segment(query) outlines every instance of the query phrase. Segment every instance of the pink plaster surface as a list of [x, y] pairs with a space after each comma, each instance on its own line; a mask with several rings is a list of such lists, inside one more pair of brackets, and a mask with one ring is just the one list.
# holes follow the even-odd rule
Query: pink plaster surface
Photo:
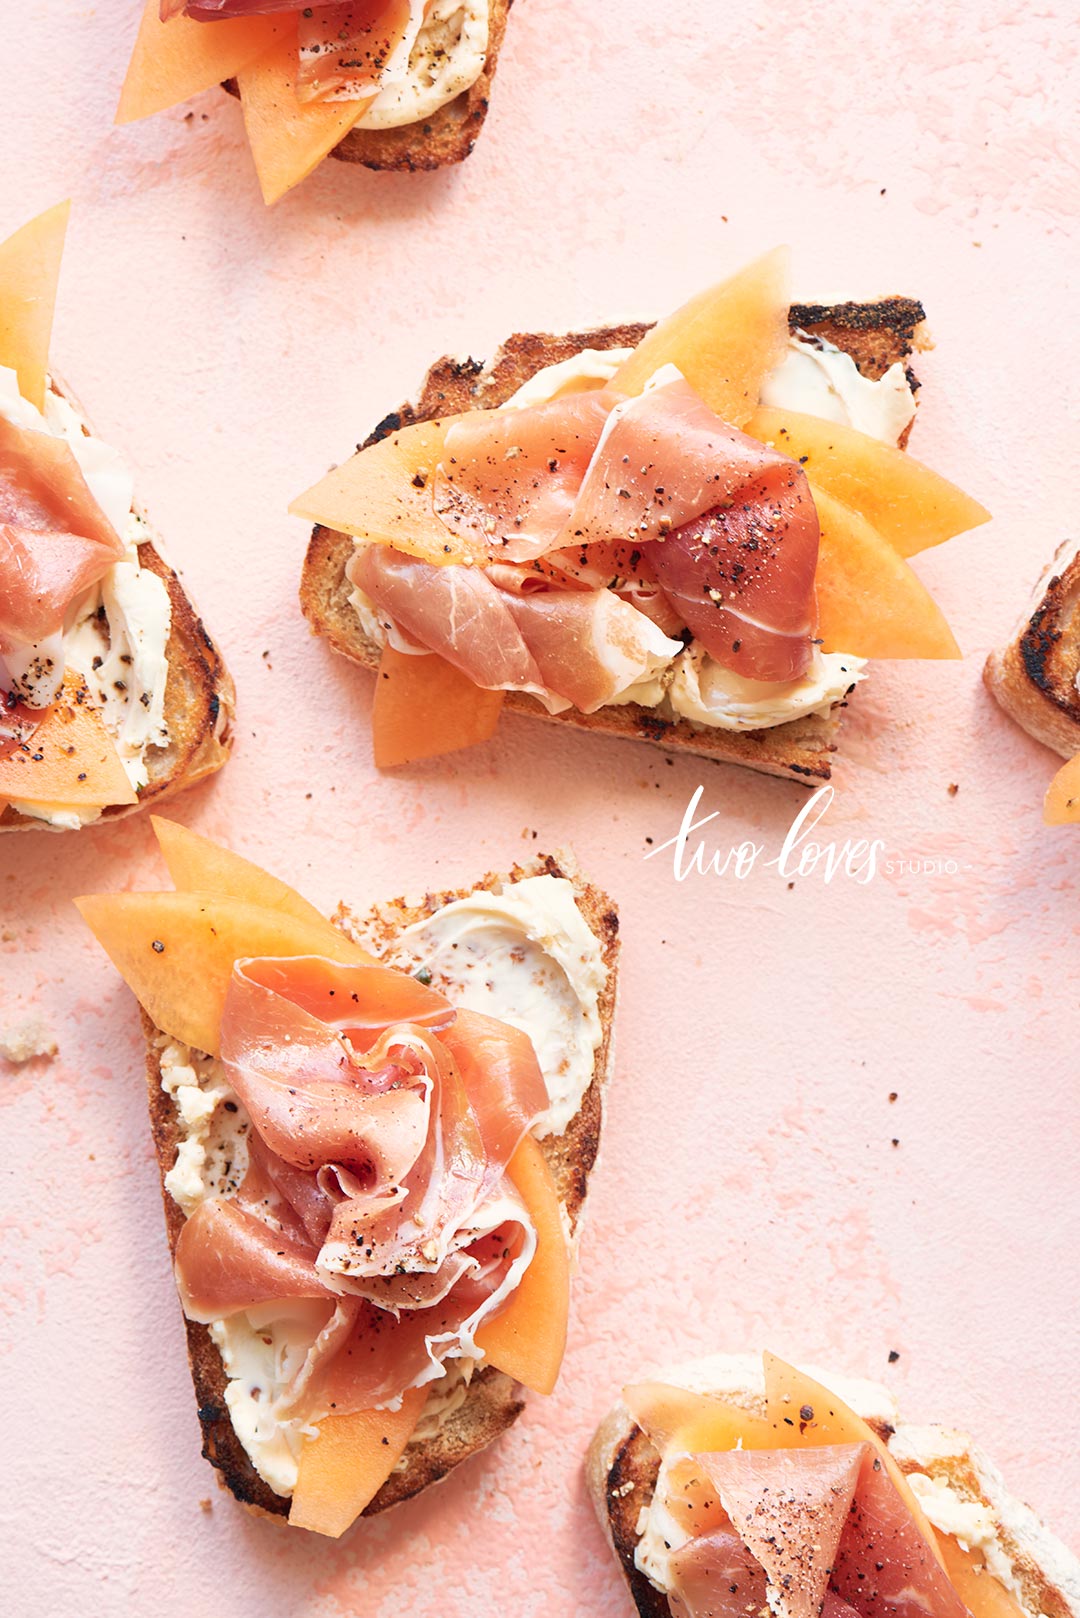
[[[63, 194], [75, 197], [54, 347], [57, 366], [138, 471], [138, 490], [235, 672], [241, 705], [235, 756], [221, 777], [178, 803], [179, 818], [265, 862], [326, 906], [464, 880], [540, 848], [567, 845], [620, 902], [625, 943], [617, 1060], [560, 1390], [446, 1486], [333, 1546], [249, 1517], [217, 1490], [199, 1444], [145, 1121], [135, 1008], [69, 904], [85, 890], [156, 886], [162, 876], [145, 818], [75, 837], [6, 839], [0, 851], [3, 1023], [39, 1015], [59, 1042], [57, 1059], [0, 1071], [4, 1139], [2, 1337], [6, 1454], [0, 1520], [13, 1613], [240, 1617], [627, 1613], [627, 1603], [586, 1503], [580, 1463], [589, 1434], [623, 1380], [653, 1360], [762, 1345], [891, 1382], [908, 1417], [969, 1427], [1064, 1538], [1080, 1540], [1073, 1396], [1080, 1327], [1076, 1085], [1077, 837], [1042, 829], [1038, 804], [1054, 760], [1005, 721], [979, 684], [986, 649], [1006, 635], [1047, 555], [1076, 522], [1078, 82], [1074, 8], [1066, 4], [871, 4], [518, 0], [486, 130], [464, 169], [427, 177], [376, 176], [331, 163], [271, 213], [259, 203], [235, 105], [216, 93], [140, 127], [110, 128], [137, 0], [4, 8], [2, 234]], [[920, 361], [925, 400], [913, 448], [990, 504], [996, 523], [919, 561], [968, 652], [961, 666], [880, 666], [852, 706], [822, 839], [883, 839], [882, 861], [944, 861], [933, 870], [789, 882], [760, 863], [746, 879], [674, 875], [663, 844], [700, 783], [710, 849], [753, 839], [774, 855], [804, 796], [789, 784], [508, 720], [495, 742], [465, 757], [380, 777], [372, 767], [367, 723], [372, 683], [311, 640], [294, 600], [305, 533], [284, 508], [450, 349], [485, 356], [506, 332], [658, 313], [780, 239], [794, 244], [799, 296], [921, 295], [939, 347]]]

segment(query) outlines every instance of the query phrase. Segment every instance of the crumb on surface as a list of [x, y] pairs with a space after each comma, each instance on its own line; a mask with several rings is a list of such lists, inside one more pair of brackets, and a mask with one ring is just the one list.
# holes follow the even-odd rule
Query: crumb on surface
[[0, 1057], [13, 1064], [20, 1065], [37, 1058], [52, 1059], [58, 1052], [58, 1044], [41, 1019], [30, 1018], [0, 1031]]

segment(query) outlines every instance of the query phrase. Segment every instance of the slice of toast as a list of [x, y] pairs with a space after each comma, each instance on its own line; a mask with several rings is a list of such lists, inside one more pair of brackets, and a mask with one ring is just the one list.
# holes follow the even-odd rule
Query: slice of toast
[[[599, 1004], [602, 1039], [595, 1056], [592, 1078], [580, 1108], [562, 1135], [548, 1137], [540, 1143], [554, 1177], [576, 1248], [589, 1178], [598, 1153], [606, 1083], [611, 1070], [618, 953], [618, 915], [607, 895], [579, 875], [571, 858], [563, 854], [539, 857], [503, 876], [491, 872], [470, 888], [426, 894], [417, 902], [400, 899], [378, 905], [362, 917], [341, 906], [333, 919], [342, 930], [379, 954], [403, 929], [457, 898], [536, 875], [566, 876], [573, 884], [578, 906], [599, 943], [608, 974]], [[365, 1510], [368, 1516], [405, 1501], [439, 1480], [510, 1427], [525, 1407], [519, 1386], [501, 1371], [481, 1365], [469, 1384], [463, 1403], [441, 1420], [436, 1433], [407, 1447], [403, 1460]], [[203, 1455], [218, 1471], [220, 1484], [253, 1510], [280, 1517], [288, 1516], [289, 1499], [276, 1493], [259, 1475], [234, 1430], [224, 1397], [227, 1380], [219, 1352], [205, 1325], [185, 1319], [190, 1367], [203, 1439]], [[168, 1040], [143, 1012], [142, 1017], [147, 1043], [147, 1082], [150, 1119], [157, 1156], [170, 1252], [174, 1251], [185, 1217], [165, 1187], [165, 1176], [175, 1161], [180, 1138], [175, 1106], [162, 1086], [161, 1055]]]
[[[170, 635], [167, 644], [168, 675], [164, 710], [169, 739], [167, 746], [150, 748], [147, 755], [149, 779], [135, 804], [107, 807], [96, 824], [127, 816], [178, 792], [222, 767], [230, 751], [235, 710], [235, 688], [220, 654], [189, 599], [174, 569], [164, 560], [156, 538], [139, 508], [132, 509], [149, 535], [138, 547], [140, 565], [160, 577], [168, 591], [171, 607]], [[0, 831], [56, 830], [39, 819], [22, 814], [7, 804], [0, 812]], [[86, 435], [91, 433], [85, 415], [68, 390], [54, 377], [49, 384], [80, 415]]]
[[[464, 161], [471, 153], [486, 118], [497, 62], [513, 0], [490, 0], [489, 35], [484, 67], [472, 86], [421, 121], [385, 129], [352, 128], [331, 151], [329, 156], [375, 170], [414, 172], [429, 171]], [[235, 79], [227, 81], [223, 87], [233, 95], [240, 95]]]
[[[506, 709], [597, 733], [632, 738], [790, 778], [812, 787], [829, 779], [843, 704], [836, 705], [827, 715], [805, 715], [770, 729], [740, 732], [694, 726], [685, 720], [669, 721], [639, 704], [611, 705], [588, 715], [571, 708], [553, 716], [531, 694], [507, 692]], [[418, 399], [385, 417], [359, 448], [363, 448], [414, 422], [470, 409], [498, 407], [540, 369], [573, 356], [584, 348], [604, 349], [636, 345], [650, 324], [627, 324], [561, 335], [519, 333], [508, 340], [488, 365], [445, 357], [430, 368]], [[896, 297], [872, 304], [792, 305], [789, 318], [791, 329], [823, 338], [848, 353], [865, 376], [877, 379], [895, 362], [907, 363], [925, 311], [917, 301]], [[344, 571], [355, 547], [352, 537], [317, 525], [309, 542], [300, 585], [300, 603], [315, 633], [326, 637], [337, 651], [372, 671], [377, 670], [382, 647], [364, 634], [349, 600], [352, 589]]]
[[985, 684], [1002, 708], [1032, 736], [1067, 759], [1080, 751], [1080, 691], [1076, 685], [1080, 671], [1080, 540], [1065, 541], [1042, 576], [1011, 643], [989, 655], [984, 671]]
[[[895, 1405], [887, 1391], [875, 1385], [811, 1371], [859, 1414], [886, 1443], [904, 1473], [920, 1473], [949, 1488], [966, 1504], [985, 1507], [995, 1523], [1002, 1562], [988, 1552], [988, 1565], [1000, 1565], [1014, 1586], [1013, 1592], [1033, 1618], [1080, 1618], [1080, 1563], [1028, 1508], [1008, 1493], [997, 1469], [966, 1435], [937, 1426], [917, 1427], [899, 1424]], [[639, 1515], [651, 1500], [659, 1468], [659, 1454], [620, 1401], [605, 1417], [592, 1441], [586, 1463], [587, 1486], [604, 1533], [618, 1562], [640, 1618], [671, 1618], [668, 1600], [635, 1565]], [[719, 1355], [656, 1373], [656, 1379], [698, 1392], [711, 1393], [756, 1414], [764, 1414], [764, 1380], [759, 1355]]]

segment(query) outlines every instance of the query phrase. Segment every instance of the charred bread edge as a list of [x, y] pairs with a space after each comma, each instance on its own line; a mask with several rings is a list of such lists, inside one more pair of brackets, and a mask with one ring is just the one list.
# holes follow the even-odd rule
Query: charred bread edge
[[[1008, 1493], [999, 1471], [967, 1435], [937, 1426], [921, 1427], [899, 1423], [887, 1390], [833, 1379], [841, 1398], [860, 1386], [869, 1398], [880, 1395], [879, 1409], [860, 1399], [848, 1400], [889, 1447], [904, 1472], [923, 1471], [950, 1484], [962, 1497], [986, 1504], [994, 1514], [1000, 1542], [1030, 1610], [1054, 1618], [1080, 1618], [1080, 1563], [1028, 1508]], [[659, 1466], [659, 1455], [620, 1401], [604, 1418], [593, 1439], [586, 1461], [587, 1486], [605, 1536], [618, 1561], [640, 1618], [671, 1618], [668, 1601], [635, 1566], [634, 1555], [639, 1539], [637, 1524], [640, 1510], [650, 1502]], [[753, 1356], [718, 1356], [658, 1373], [657, 1379], [703, 1391], [712, 1390], [753, 1411], [763, 1411], [760, 1365]]]
[[[535, 875], [565, 876], [572, 881], [579, 907], [600, 945], [608, 976], [599, 1004], [603, 1040], [596, 1053], [592, 1079], [579, 1110], [563, 1135], [540, 1142], [558, 1186], [576, 1246], [589, 1177], [599, 1149], [605, 1087], [611, 1070], [618, 959], [618, 914], [607, 894], [581, 876], [571, 856], [562, 851], [513, 866], [508, 875], [489, 873], [472, 886], [427, 894], [415, 904], [403, 898], [375, 905], [366, 916], [356, 918], [343, 906], [333, 918], [343, 930], [386, 945], [406, 926], [456, 898]], [[463, 1404], [444, 1420], [437, 1435], [407, 1448], [407, 1466], [392, 1474], [363, 1514], [369, 1516], [407, 1500], [444, 1476], [511, 1426], [525, 1406], [521, 1388], [502, 1372], [482, 1365], [471, 1381]], [[234, 1431], [224, 1398], [227, 1380], [219, 1353], [205, 1325], [185, 1319], [189, 1361], [203, 1440], [203, 1456], [217, 1469], [219, 1482], [243, 1504], [262, 1514], [286, 1518], [290, 1500], [275, 1493], [260, 1477]], [[170, 1253], [174, 1253], [184, 1215], [165, 1188], [165, 1177], [175, 1159], [179, 1138], [175, 1107], [161, 1086], [159, 1031], [143, 1011], [142, 1021], [147, 1043], [146, 1073], [150, 1121], [157, 1158]]]
[[1080, 539], [1064, 541], [1040, 579], [1031, 602], [1010, 644], [989, 654], [984, 670], [984, 683], [1006, 713], [1037, 740], [1067, 758], [1080, 751], [1080, 693], [1076, 684], [1080, 663]]
[[[509, 691], [506, 708], [558, 724], [645, 741], [661, 747], [748, 766], [760, 772], [792, 779], [812, 789], [829, 779], [843, 702], [834, 706], [829, 714], [802, 716], [778, 727], [743, 732], [710, 730], [660, 718], [651, 709], [635, 704], [610, 706], [588, 715], [572, 710], [552, 716], [532, 695]], [[496, 408], [537, 371], [589, 347], [601, 349], [635, 345], [649, 328], [649, 323], [632, 323], [565, 334], [515, 334], [500, 349], [490, 363], [444, 357], [430, 368], [417, 403], [404, 405], [384, 418], [359, 448], [365, 447], [412, 423], [471, 408]], [[916, 300], [896, 297], [869, 304], [793, 305], [789, 317], [790, 329], [828, 340], [849, 353], [863, 374], [876, 379], [895, 362], [907, 362], [925, 311]], [[316, 525], [308, 547], [300, 587], [301, 606], [315, 633], [325, 636], [336, 651], [375, 672], [381, 647], [364, 636], [348, 600], [350, 589], [344, 570], [354, 547], [350, 536]]]
[[[218, 649], [191, 603], [176, 572], [162, 557], [156, 537], [138, 506], [132, 508], [151, 536], [137, 546], [141, 566], [155, 573], [165, 584], [171, 603], [170, 632], [166, 650], [169, 671], [166, 688], [165, 717], [170, 740], [167, 746], [147, 750], [149, 780], [135, 804], [106, 807], [100, 818], [89, 825], [97, 826], [141, 811], [147, 804], [173, 795], [223, 767], [230, 751], [235, 710], [235, 688]], [[58, 831], [44, 822], [5, 806], [0, 815], [0, 831]], [[51, 376], [49, 386], [79, 414], [87, 435], [91, 430], [82, 407], [62, 382]]]
[[[427, 118], [391, 129], [351, 129], [331, 151], [329, 156], [375, 170], [414, 172], [429, 171], [464, 161], [471, 154], [487, 115], [492, 85], [512, 0], [490, 0], [489, 40], [483, 69], [473, 85]], [[237, 81], [231, 78], [222, 85], [231, 95], [239, 96]]]

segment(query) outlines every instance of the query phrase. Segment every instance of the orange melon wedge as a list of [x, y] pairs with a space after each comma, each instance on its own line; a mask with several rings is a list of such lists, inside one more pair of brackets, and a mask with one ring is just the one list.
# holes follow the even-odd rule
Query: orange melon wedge
[[[876, 1451], [920, 1531], [939, 1562], [945, 1566], [937, 1538], [905, 1476], [886, 1446], [869, 1425], [829, 1390], [797, 1369], [767, 1351], [763, 1354], [768, 1416], [778, 1433], [783, 1435], [784, 1447], [796, 1448], [838, 1444], [867, 1443]], [[803, 1414], [808, 1408], [812, 1413], [809, 1419]]]
[[62, 700], [52, 707], [27, 742], [0, 761], [0, 798], [60, 808], [95, 807], [135, 804], [137, 796], [99, 712], [86, 697], [85, 686], [68, 679]]
[[20, 394], [40, 410], [44, 408], [49, 348], [57, 287], [71, 201], [64, 201], [45, 211], [20, 228], [0, 246], [0, 364], [17, 372]]
[[432, 481], [445, 447], [445, 438], [453, 417], [405, 426], [360, 451], [291, 503], [289, 510], [294, 515], [370, 543], [385, 544], [438, 565], [487, 560], [486, 550], [473, 546], [445, 526], [434, 512]]
[[943, 1564], [953, 1586], [973, 1618], [1025, 1618], [1024, 1610], [1012, 1595], [990, 1571], [981, 1552], [965, 1549], [950, 1535], [936, 1534], [937, 1542]]
[[269, 909], [232, 898], [196, 892], [139, 892], [87, 896], [74, 900], [83, 918], [154, 1023], [173, 1038], [211, 1055], [218, 1050], [222, 1010], [235, 959], [248, 956], [284, 957], [315, 954], [342, 963], [370, 963], [371, 957], [325, 921], [315, 924], [277, 909]]
[[285, 883], [239, 855], [171, 820], [152, 814], [151, 823], [174, 886], [181, 891], [195, 891], [233, 898], [271, 910], [279, 910], [299, 920], [325, 928], [326, 919], [318, 909]]
[[1080, 822], [1080, 753], [1059, 768], [1052, 780], [1045, 796], [1043, 808], [1043, 823], [1053, 826]]
[[991, 520], [989, 512], [978, 502], [913, 457], [852, 428], [794, 412], [760, 408], [746, 422], [747, 433], [802, 463], [811, 482], [865, 518], [905, 558]]
[[427, 1388], [406, 1391], [399, 1411], [371, 1410], [329, 1416], [320, 1421], [318, 1436], [307, 1440], [300, 1451], [297, 1483], [293, 1493], [288, 1523], [334, 1538], [340, 1537], [364, 1510], [392, 1472], [416, 1426], [426, 1400]]
[[742, 1447], [748, 1449], [769, 1449], [784, 1447], [783, 1439], [768, 1420], [718, 1398], [658, 1382], [647, 1382], [629, 1386], [623, 1390], [623, 1400], [633, 1418], [660, 1452], [713, 1453]]
[[453, 752], [489, 739], [496, 730], [506, 692], [477, 687], [466, 675], [435, 654], [420, 656], [402, 654], [387, 644], [383, 649], [378, 672], [372, 720], [375, 764], [381, 769]]
[[789, 253], [784, 247], [766, 254], [721, 284], [699, 294], [648, 332], [614, 376], [612, 387], [632, 395], [639, 394], [657, 369], [673, 363], [710, 408], [725, 421], [740, 428], [755, 411], [764, 379], [782, 355], [788, 337], [789, 291]]
[[864, 658], [905, 659], [948, 659], [962, 656], [940, 608], [906, 561], [864, 517], [812, 484], [822, 534], [815, 582], [819, 634], [825, 651], [843, 652]]
[[158, 0], [147, 0], [122, 89], [115, 123], [126, 124], [170, 108], [239, 74], [268, 52], [280, 37], [289, 33], [292, 20], [269, 16], [240, 17], [203, 23], [181, 15], [162, 23]]
[[540, 1146], [533, 1136], [525, 1136], [511, 1160], [508, 1171], [533, 1220], [538, 1239], [535, 1254], [505, 1309], [476, 1333], [476, 1345], [482, 1349], [488, 1362], [536, 1393], [549, 1394], [554, 1390], [565, 1350], [569, 1309], [570, 1259], [556, 1184]]
[[298, 47], [294, 21], [292, 29], [272, 45], [267, 53], [236, 72], [246, 130], [265, 203], [272, 204], [307, 177], [357, 121], [375, 96], [353, 101], [299, 103], [296, 94]]

